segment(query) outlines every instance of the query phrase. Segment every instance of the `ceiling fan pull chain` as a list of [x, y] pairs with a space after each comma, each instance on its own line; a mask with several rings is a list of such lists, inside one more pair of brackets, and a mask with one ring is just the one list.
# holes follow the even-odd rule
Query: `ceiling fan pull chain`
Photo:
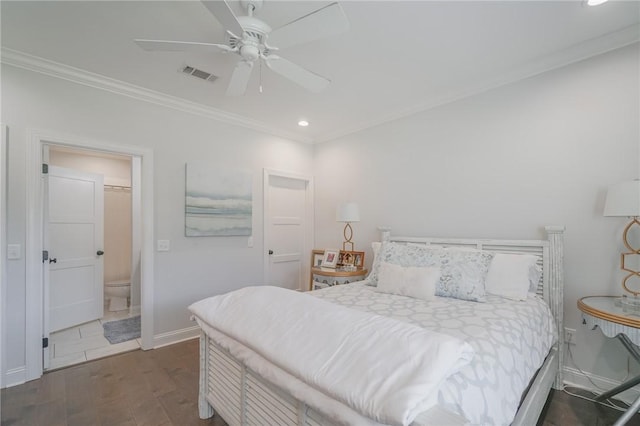
[[259, 60], [259, 93], [263, 93], [262, 80], [262, 60]]

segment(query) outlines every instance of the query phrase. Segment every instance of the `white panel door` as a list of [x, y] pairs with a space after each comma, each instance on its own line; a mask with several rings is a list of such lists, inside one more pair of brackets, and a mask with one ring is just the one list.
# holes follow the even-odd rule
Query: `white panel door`
[[309, 182], [306, 180], [275, 175], [271, 174], [266, 176], [268, 180], [267, 228], [268, 268], [268, 284], [296, 290], [303, 290], [307, 288], [306, 284], [305, 263], [307, 246], [306, 241], [306, 236], [311, 225], [307, 219], [307, 191]]
[[53, 332], [103, 317], [103, 257], [104, 191], [102, 175], [87, 173], [58, 167], [50, 166], [48, 176], [48, 214], [49, 280], [48, 298], [49, 316], [49, 331]]

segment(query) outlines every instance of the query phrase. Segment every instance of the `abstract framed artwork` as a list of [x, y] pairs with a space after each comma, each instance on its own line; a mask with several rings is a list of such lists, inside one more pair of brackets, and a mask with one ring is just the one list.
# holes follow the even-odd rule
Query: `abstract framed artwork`
[[185, 236], [252, 236], [252, 174], [247, 172], [213, 167], [200, 163], [186, 163], [185, 217]]

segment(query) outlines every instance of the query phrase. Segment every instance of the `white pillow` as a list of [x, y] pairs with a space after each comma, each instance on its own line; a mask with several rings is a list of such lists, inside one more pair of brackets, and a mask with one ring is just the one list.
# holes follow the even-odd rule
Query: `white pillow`
[[378, 272], [378, 283], [376, 289], [379, 292], [388, 293], [425, 300], [431, 300], [435, 299], [436, 285], [440, 279], [441, 273], [440, 268], [434, 267], [416, 267], [412, 266], [406, 267], [381, 261]]
[[366, 279], [366, 284], [372, 286], [376, 285], [373, 281], [377, 282], [377, 278], [372, 281], [372, 277], [377, 277], [377, 272], [375, 274], [373, 270], [377, 270], [378, 265], [379, 261], [378, 258], [382, 244], [382, 242], [377, 242], [373, 241], [371, 245], [373, 253], [373, 260], [371, 268], [369, 274]]
[[539, 270], [537, 267], [537, 257], [533, 255], [523, 254], [516, 254], [496, 253], [493, 258], [490, 265], [485, 284], [488, 293], [514, 300], [526, 300], [530, 288], [535, 288], [539, 279]]
[[375, 241], [371, 243], [371, 245], [374, 257], [374, 263], [376, 258], [377, 257], [381, 247], [382, 243], [380, 242], [375, 242]]
[[542, 270], [540, 266], [537, 262], [529, 268], [529, 284], [530, 282], [529, 292], [536, 293], [538, 289], [539, 282], [542, 274]]

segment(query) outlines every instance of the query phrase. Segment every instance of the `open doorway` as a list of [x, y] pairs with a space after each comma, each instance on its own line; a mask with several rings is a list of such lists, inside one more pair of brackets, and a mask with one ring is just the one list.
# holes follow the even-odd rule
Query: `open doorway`
[[21, 381], [29, 381], [41, 377], [44, 369], [48, 367], [49, 353], [48, 341], [49, 335], [48, 314], [45, 310], [46, 291], [45, 286], [47, 267], [43, 260], [46, 249], [44, 245], [44, 176], [43, 172], [44, 154], [44, 147], [54, 145], [130, 156], [132, 160], [132, 200], [139, 200], [139, 205], [134, 204], [133, 225], [133, 238], [141, 248], [140, 253], [139, 270], [133, 272], [139, 275], [140, 285], [141, 329], [141, 347], [145, 350], [154, 348], [154, 325], [153, 310], [154, 254], [153, 250], [154, 226], [153, 151], [147, 148], [71, 137], [65, 134], [35, 130], [29, 130], [27, 149], [28, 168], [26, 189], [28, 213], [25, 258], [27, 267], [25, 296], [26, 304], [26, 338], [25, 345], [26, 367]]
[[49, 356], [44, 361], [45, 369], [56, 369], [118, 353], [141, 348], [140, 293], [140, 278], [139, 274], [140, 248], [133, 238], [133, 206], [140, 203], [132, 198], [132, 156], [48, 144], [43, 146], [43, 156], [48, 167], [45, 201], [45, 245], [49, 250], [48, 279], [45, 271], [45, 285], [48, 289], [48, 306]]

